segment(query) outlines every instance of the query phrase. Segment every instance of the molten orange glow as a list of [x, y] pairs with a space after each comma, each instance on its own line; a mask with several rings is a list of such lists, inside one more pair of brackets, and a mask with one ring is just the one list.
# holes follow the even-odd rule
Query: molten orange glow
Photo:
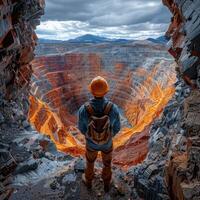
[[67, 132], [67, 129], [63, 125], [56, 113], [51, 111], [49, 107], [43, 102], [36, 98], [32, 96], [31, 95], [29, 99], [30, 101], [29, 120], [31, 124], [33, 124], [38, 131], [43, 134], [48, 135], [51, 139], [56, 145], [59, 151], [68, 152], [74, 155], [82, 155], [84, 152], [84, 147], [71, 133], [73, 130], [78, 132], [78, 130], [74, 127], [70, 132], [69, 128]]
[[[167, 81], [167, 87], [166, 85], [164, 89], [161, 82], [163, 81], [155, 81], [154, 77], [159, 67], [160, 66], [156, 66], [152, 72], [148, 74], [148, 78], [144, 81], [142, 85], [139, 86], [138, 91], [139, 98], [135, 97], [133, 101], [128, 103], [125, 107], [125, 113], [127, 118], [133, 127], [134, 128], [124, 128], [121, 132], [121, 133], [116, 136], [114, 140], [114, 148], [116, 148], [124, 144], [132, 135], [136, 133], [140, 133], [144, 130], [146, 126], [150, 125], [153, 120], [160, 115], [165, 106], [172, 97], [174, 93], [175, 90], [173, 84], [176, 78], [175, 74], [171, 73], [171, 77], [169, 73], [169, 75]], [[143, 69], [139, 69], [139, 73], [138, 75], [136, 71], [135, 77], [142, 73], [142, 75], [149, 72], [147, 72]]]
[[[150, 126], [154, 119], [158, 117], [168, 102], [172, 97], [174, 93], [174, 87], [173, 85], [176, 79], [174, 68], [173, 66], [169, 66], [169, 68], [163, 71], [160, 64], [157, 64], [150, 72], [141, 67], [133, 72], [128, 72], [124, 80], [119, 80], [115, 87], [116, 93], [111, 99], [116, 103], [124, 106], [121, 106], [128, 121], [132, 126], [131, 128], [127, 127], [123, 127], [119, 134], [113, 139], [114, 147], [114, 157], [115, 163], [126, 166], [136, 164], [144, 159], [148, 150], [147, 151], [148, 141], [148, 131]], [[62, 111], [62, 110], [58, 112], [54, 110], [47, 104], [34, 96], [30, 96], [30, 102], [29, 119], [38, 131], [50, 137], [60, 151], [67, 152], [73, 155], [83, 155], [85, 151], [84, 148], [85, 141], [83, 136], [77, 128], [76, 124], [65, 125], [59, 115]], [[123, 152], [117, 160], [117, 152], [121, 152], [125, 148], [129, 149], [131, 141], [137, 147], [134, 151], [126, 152], [123, 156]], [[100, 75], [111, 78], [117, 75], [107, 74], [102, 70]], [[118, 65], [116, 73], [121, 73], [123, 66]], [[129, 95], [129, 99], [121, 98], [120, 97], [122, 93]], [[55, 101], [60, 104], [59, 97]], [[64, 111], [69, 108], [63, 108]], [[69, 117], [75, 117], [70, 114]], [[142, 81], [137, 81], [142, 78]], [[66, 117], [65, 121], [69, 120]], [[118, 98], [115, 100], [116, 95]], [[143, 152], [142, 154], [137, 152]]]

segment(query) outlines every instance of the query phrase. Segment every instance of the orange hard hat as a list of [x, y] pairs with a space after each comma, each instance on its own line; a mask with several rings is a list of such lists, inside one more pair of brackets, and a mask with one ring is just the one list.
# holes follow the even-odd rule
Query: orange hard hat
[[107, 82], [103, 77], [99, 76], [98, 76], [94, 78], [91, 82], [89, 86], [89, 88], [90, 92], [94, 95], [92, 96], [99, 97], [103, 97], [109, 90], [109, 86]]

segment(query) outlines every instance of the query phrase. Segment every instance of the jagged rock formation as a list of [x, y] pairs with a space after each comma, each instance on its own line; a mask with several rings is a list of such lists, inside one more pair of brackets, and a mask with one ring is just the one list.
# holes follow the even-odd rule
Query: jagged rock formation
[[[174, 56], [177, 63], [178, 63], [177, 72], [179, 81], [175, 84], [176, 88], [175, 95], [164, 110], [162, 118], [154, 123], [150, 131], [150, 149], [147, 157], [143, 163], [134, 168], [129, 171], [131, 177], [135, 175], [134, 182], [135, 186], [139, 194], [146, 199], [191, 199], [200, 199], [200, 182], [199, 175], [200, 171], [199, 152], [200, 126], [199, 108], [200, 98], [199, 85], [199, 56], [200, 22], [199, 12], [200, 4], [198, 0], [195, 1], [187, 0], [182, 1], [178, 0], [163, 0], [163, 3], [168, 6], [173, 15], [172, 20], [166, 35], [172, 39], [168, 42], [169, 52]], [[179, 80], [183, 79], [193, 89], [190, 93], [190, 88]]]
[[[36, 129], [40, 132], [47, 134], [54, 140], [60, 150], [67, 152], [71, 151], [74, 154], [81, 154], [83, 151], [84, 138], [79, 132], [76, 127], [77, 118], [76, 114], [79, 107], [91, 97], [87, 87], [92, 78], [98, 75], [104, 76], [108, 81], [110, 85], [110, 93], [106, 96], [119, 106], [124, 112], [126, 123], [122, 122], [124, 127], [123, 129], [114, 140], [115, 153], [114, 154], [114, 163], [124, 166], [128, 166], [142, 162], [147, 153], [148, 135], [147, 129], [145, 130], [160, 113], [173, 94], [174, 90], [173, 84], [175, 80], [174, 67], [170, 58], [166, 53], [166, 49], [162, 46], [157, 46], [150, 43], [136, 43], [123, 45], [109, 44], [92, 45], [88, 47], [76, 49], [73, 53], [66, 53], [62, 55], [51, 55], [38, 57], [32, 62], [33, 66], [33, 74], [31, 91], [33, 96], [37, 97], [38, 101], [31, 97], [31, 108], [29, 114], [29, 118], [32, 124], [35, 124]], [[127, 152], [129, 152], [129, 158], [127, 161]], [[145, 55], [145, 59], [140, 58]], [[169, 66], [167, 71], [165, 66]], [[45, 103], [45, 107], [40, 105]]]
[[[32, 71], [31, 67], [30, 62], [34, 57], [34, 50], [37, 36], [34, 31], [35, 27], [39, 24], [39, 20], [40, 16], [44, 13], [44, 1], [40, 0], [30, 1], [10, 1], [4, 0], [0, 2], [0, 8], [1, 12], [0, 19], [0, 93], [1, 111], [0, 109], [1, 117], [1, 123], [10, 121], [10, 123], [17, 123], [21, 120], [25, 120], [28, 112], [29, 106], [28, 100], [29, 84]], [[22, 112], [15, 112], [18, 107]], [[7, 104], [7, 106], [2, 106], [2, 104]], [[10, 109], [10, 112], [7, 110]]]
[[[32, 71], [30, 62], [34, 57], [34, 53], [33, 53], [37, 37], [34, 31], [35, 27], [39, 24], [39, 18], [44, 12], [44, 1], [40, 0], [18, 0], [20, 1], [1, 0], [0, 3], [0, 78], [0, 183], [0, 199], [8, 199], [9, 195], [13, 192], [13, 189], [9, 187], [9, 183], [6, 178], [11, 177], [14, 170], [19, 170], [18, 173], [24, 166], [28, 171], [32, 166], [32, 169], [37, 167], [37, 163], [33, 161], [32, 163], [27, 163], [31, 156], [33, 156], [33, 151], [24, 146], [17, 143], [18, 142], [13, 140], [16, 139], [23, 133], [30, 133], [31, 127], [27, 120], [27, 116], [29, 108], [29, 102], [28, 98], [29, 94], [29, 84]], [[51, 142], [48, 138], [42, 137], [38, 134], [41, 141], [44, 140]], [[40, 140], [37, 140], [36, 144]]]
[[175, 199], [196, 199], [200, 198], [200, 168], [199, 170], [200, 162], [200, 148], [199, 144], [200, 116], [199, 112], [200, 104], [200, 92], [196, 90], [197, 91], [192, 91], [190, 96], [185, 100], [184, 109], [184, 115], [185, 117], [183, 122], [184, 124], [185, 134], [186, 138], [184, 138], [184, 145], [185, 147], [184, 152], [178, 145], [178, 150], [174, 151], [170, 161], [167, 166], [167, 178], [166, 176], [167, 183], [170, 187], [171, 197]]
[[169, 47], [169, 51], [175, 58], [175, 59], [179, 65], [179, 71], [186, 82], [194, 88], [199, 86], [199, 72], [200, 50], [199, 46], [200, 38], [200, 17], [199, 19], [200, 14], [199, 12], [200, 2], [197, 0], [191, 1], [193, 0], [183, 0], [185, 1], [177, 0], [163, 0], [164, 5], [166, 5], [169, 9], [173, 15], [172, 21], [166, 34], [171, 39], [168, 45]]
[[189, 97], [185, 100], [184, 109], [184, 116], [183, 125], [185, 132], [187, 147], [186, 151], [184, 153], [179, 150], [174, 152], [174, 154], [167, 168], [167, 177], [172, 199], [200, 199], [200, 159], [199, 155], [200, 149], [199, 145], [200, 143], [200, 116], [199, 112], [200, 104], [200, 93], [199, 89], [200, 84], [199, 80], [200, 70], [200, 50], [199, 46], [200, 38], [200, 2], [197, 0], [192, 1], [188, 0], [181, 1], [179, 0], [163, 0], [164, 4], [168, 6], [173, 15], [172, 22], [167, 32], [167, 35], [172, 38], [169, 47], [169, 51], [175, 58], [179, 66], [179, 73], [188, 84], [194, 89]]
[[133, 184], [137, 190], [140, 196], [146, 199], [159, 199], [157, 200], [166, 199], [170, 199], [167, 185], [165, 179], [165, 173], [166, 167], [171, 158], [172, 154], [178, 149], [183, 152], [186, 150], [185, 137], [185, 132], [182, 126], [182, 122], [184, 115], [184, 98], [188, 96], [191, 90], [180, 80], [175, 83], [176, 92], [173, 97], [166, 106], [160, 119], [155, 120], [153, 124], [150, 129], [149, 150], [147, 157], [142, 164], [135, 167], [129, 170], [129, 176], [134, 177]]

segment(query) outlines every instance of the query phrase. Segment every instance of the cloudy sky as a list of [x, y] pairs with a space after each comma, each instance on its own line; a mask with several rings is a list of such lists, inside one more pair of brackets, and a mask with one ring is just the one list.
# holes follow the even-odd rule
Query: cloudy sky
[[162, 5], [162, 0], [46, 0], [46, 5], [45, 14], [42, 18], [41, 24], [37, 27], [37, 33], [39, 38], [54, 39], [66, 40], [86, 34], [92, 34], [112, 38], [142, 39], [150, 37], [156, 38], [157, 37], [164, 34], [168, 26], [171, 16], [167, 8]]

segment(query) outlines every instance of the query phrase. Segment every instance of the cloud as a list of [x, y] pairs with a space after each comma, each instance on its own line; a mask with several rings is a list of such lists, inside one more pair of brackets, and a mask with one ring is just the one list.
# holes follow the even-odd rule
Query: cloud
[[87, 33], [100, 35], [113, 38], [122, 38], [143, 39], [146, 37], [156, 37], [164, 33], [170, 20], [170, 16], [169, 12], [162, 4], [161, 0], [58, 0], [46, 0], [46, 7], [45, 14], [42, 18], [41, 24], [37, 30], [38, 36], [43, 38], [66, 39], [73, 38]]
[[48, 21], [40, 23], [42, 24], [37, 29], [38, 36], [41, 38], [53, 39], [62, 40], [69, 40], [67, 39], [73, 38], [86, 34], [92, 34], [106, 37], [111, 38], [117, 38], [138, 39], [144, 39], [148, 37], [157, 37], [164, 34], [165, 31], [168, 24], [152, 24], [148, 22], [137, 24], [132, 25], [110, 26], [103, 27], [93, 26], [86, 22], [74, 21]]

